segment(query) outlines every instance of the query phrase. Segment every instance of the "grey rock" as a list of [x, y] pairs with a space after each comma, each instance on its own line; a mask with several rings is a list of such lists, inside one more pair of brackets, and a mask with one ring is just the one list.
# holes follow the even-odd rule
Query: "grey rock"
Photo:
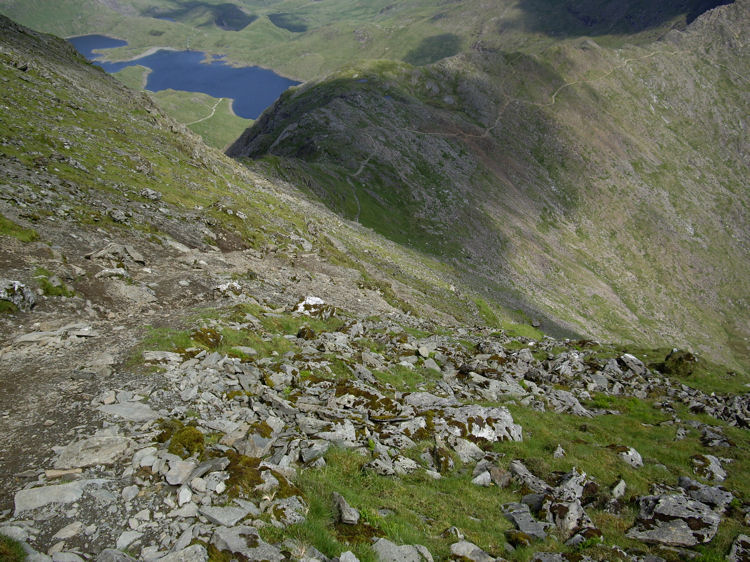
[[83, 558], [72, 552], [56, 552], [52, 554], [52, 562], [84, 562]]
[[167, 482], [171, 485], [181, 485], [186, 482], [196, 468], [196, 463], [188, 460], [179, 460], [170, 462], [170, 468], [166, 475]]
[[451, 554], [456, 558], [460, 560], [465, 560], [473, 562], [495, 562], [495, 557], [493, 557], [473, 543], [463, 540], [451, 545]]
[[504, 407], [486, 407], [478, 405], [465, 405], [467, 406], [445, 408], [441, 416], [435, 416], [435, 426], [437, 431], [443, 434], [492, 442], [509, 440], [516, 441], [522, 441], [522, 429], [520, 425], [515, 424], [509, 411]]
[[550, 524], [545, 524], [535, 520], [530, 511], [529, 506], [524, 503], [510, 503], [503, 506], [503, 513], [505, 517], [515, 525], [518, 530], [530, 536], [541, 540], [545, 540], [547, 535], [546, 530]]
[[144, 422], [154, 420], [158, 418], [159, 414], [151, 409], [149, 406], [140, 402], [126, 402], [128, 403], [105, 405], [101, 406], [97, 409], [106, 414], [122, 418], [129, 421], [140, 422]]
[[339, 522], [344, 524], [355, 525], [359, 522], [360, 514], [357, 510], [350, 506], [344, 497], [336, 492], [332, 492], [334, 511]]
[[391, 476], [396, 474], [393, 465], [393, 463], [389, 457], [385, 455], [380, 455], [365, 465], [364, 468], [374, 471], [377, 474], [384, 476]]
[[5, 279], [0, 279], [0, 300], [8, 301], [21, 310], [28, 310], [34, 306], [36, 302], [35, 296], [32, 290], [22, 283], [18, 281]]
[[291, 496], [291, 497], [280, 499], [274, 502], [272, 511], [273, 515], [273, 522], [278, 526], [283, 527], [299, 523], [304, 522], [308, 509], [306, 504], [303, 499], [297, 496]]
[[130, 438], [115, 436], [97, 436], [72, 443], [57, 451], [58, 455], [54, 463], [54, 468], [58, 469], [79, 468], [100, 465], [111, 465], [120, 457], [127, 454], [132, 450], [134, 443]]
[[249, 515], [251, 510], [247, 508], [230, 506], [228, 507], [222, 507], [206, 506], [199, 509], [200, 513], [206, 517], [210, 521], [218, 525], [228, 527], [232, 527]]
[[206, 562], [208, 559], [208, 554], [206, 549], [202, 545], [196, 544], [178, 551], [170, 553], [158, 560], [161, 562]]
[[741, 534], [736, 537], [736, 538], [732, 545], [728, 558], [728, 562], [746, 562], [750, 561], [750, 536]]
[[129, 530], [122, 533], [117, 540], [116, 545], [117, 550], [125, 550], [132, 544], [143, 536], [143, 533], [137, 531]]
[[547, 393], [547, 400], [551, 409], [558, 413], [568, 413], [583, 417], [592, 417], [593, 414], [584, 408], [573, 394], [564, 390], [555, 389]]
[[285, 558], [279, 549], [263, 541], [255, 528], [247, 526], [236, 526], [231, 528], [223, 527], [219, 527], [215, 530], [210, 542], [220, 550], [225, 550], [235, 554], [241, 555], [250, 560], [267, 560], [271, 562], [283, 561]]
[[360, 562], [358, 558], [350, 551], [346, 551], [339, 556], [339, 562]]
[[119, 550], [113, 549], [103, 549], [96, 558], [96, 562], [136, 562], [136, 559], [131, 557], [123, 552]]
[[548, 484], [541, 479], [533, 475], [520, 460], [515, 460], [510, 463], [509, 469], [515, 480], [526, 487], [533, 492], [544, 494], [549, 492], [551, 488]]
[[489, 471], [484, 471], [471, 480], [472, 484], [479, 486], [485, 487], [489, 487], [492, 482], [492, 478]]
[[613, 498], [618, 499], [624, 496], [627, 488], [627, 486], [624, 480], [620, 479], [611, 489], [611, 494]]
[[722, 466], [720, 460], [716, 457], [712, 455], [697, 455], [692, 458], [695, 473], [709, 480], [720, 482], [725, 481], [727, 474]]
[[719, 511], [724, 511], [734, 498], [733, 494], [724, 488], [716, 486], [708, 486], [684, 476], [679, 478], [679, 486], [684, 489], [686, 494], [693, 499], [710, 506]]
[[433, 558], [427, 549], [420, 545], [404, 545], [400, 546], [384, 538], [380, 538], [373, 544], [372, 548], [379, 562], [433, 562]]
[[484, 452], [474, 443], [462, 438], [454, 438], [449, 440], [449, 443], [453, 449], [458, 455], [460, 459], [463, 463], [468, 463], [476, 461], [480, 459], [484, 456]]
[[402, 475], [409, 474], [418, 470], [419, 466], [415, 461], [409, 458], [399, 455], [392, 459], [394, 472], [398, 475]]
[[619, 362], [626, 368], [631, 370], [637, 375], [641, 375], [645, 374], [646, 368], [642, 361], [636, 357], [631, 354], [626, 353], [619, 358]]
[[105, 480], [82, 480], [65, 484], [40, 487], [21, 490], [15, 493], [15, 516], [22, 512], [55, 503], [65, 504], [75, 502], [81, 498], [86, 487], [90, 485], [101, 484]]
[[560, 458], [565, 457], [566, 453], [562, 446], [558, 444], [558, 445], [554, 452], [553, 453], [553, 458]]
[[619, 457], [625, 462], [634, 468], [641, 468], [643, 465], [643, 461], [641, 456], [635, 448], [630, 447], [627, 451], [623, 451], [618, 453]]
[[544, 517], [546, 521], [555, 525], [560, 531], [566, 539], [577, 533], [596, 530], [595, 526], [589, 517], [578, 499], [572, 499], [559, 500], [551, 497], [547, 497], [544, 502], [540, 511], [540, 517]]
[[681, 495], [652, 495], [639, 498], [640, 511], [635, 525], [627, 532], [627, 536], [648, 543], [680, 547], [690, 547], [709, 542], [716, 533], [721, 517], [704, 504]]
[[437, 396], [428, 392], [414, 392], [405, 396], [404, 401], [418, 410], [424, 410], [444, 407], [455, 406], [459, 403], [455, 398], [445, 398]]
[[59, 530], [52, 536], [52, 540], [66, 540], [71, 538], [75, 536], [80, 533], [83, 528], [83, 523], [77, 521], [67, 525]]
[[300, 454], [301, 460], [305, 463], [309, 463], [322, 457], [326, 454], [330, 447], [330, 442], [325, 440], [313, 440], [304, 442]]

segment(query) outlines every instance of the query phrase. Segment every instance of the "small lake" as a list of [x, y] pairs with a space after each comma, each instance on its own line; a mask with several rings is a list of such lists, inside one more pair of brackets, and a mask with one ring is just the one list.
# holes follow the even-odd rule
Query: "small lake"
[[258, 67], [231, 67], [219, 57], [215, 57], [207, 64], [205, 53], [198, 51], [176, 51], [163, 49], [136, 59], [120, 62], [104, 62], [97, 59], [101, 56], [93, 51], [104, 49], [126, 46], [128, 42], [101, 35], [86, 35], [67, 39], [83, 56], [110, 73], [117, 72], [128, 66], [140, 65], [151, 69], [147, 80], [146, 89], [153, 92], [169, 89], [204, 93], [217, 98], [233, 98], [233, 110], [238, 116], [249, 119], [257, 119], [263, 111], [268, 107], [288, 88], [300, 83], [278, 75], [272, 71]]

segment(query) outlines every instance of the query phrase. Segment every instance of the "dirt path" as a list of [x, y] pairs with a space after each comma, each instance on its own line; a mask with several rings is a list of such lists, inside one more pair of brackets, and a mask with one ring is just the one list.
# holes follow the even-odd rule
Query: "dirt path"
[[219, 105], [226, 98], [219, 98], [212, 108], [210, 114], [198, 120], [189, 123], [185, 123], [186, 126], [194, 125], [195, 124], [205, 121], [211, 118], [215, 115], [216, 110]]

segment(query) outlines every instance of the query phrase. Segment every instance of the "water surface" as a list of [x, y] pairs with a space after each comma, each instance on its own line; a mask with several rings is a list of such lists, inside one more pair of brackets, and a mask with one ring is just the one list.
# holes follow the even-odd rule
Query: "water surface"
[[93, 51], [97, 50], [125, 46], [127, 42], [100, 35], [88, 35], [67, 39], [81, 54], [110, 73], [117, 72], [128, 66], [141, 65], [151, 69], [146, 84], [146, 89], [155, 92], [168, 89], [205, 93], [217, 98], [230, 98], [234, 100], [233, 109], [238, 116], [249, 119], [255, 119], [288, 88], [299, 83], [278, 75], [272, 71], [255, 66], [251, 67], [231, 67], [219, 57], [214, 57], [206, 63], [206, 54], [199, 51], [178, 51], [162, 49], [146, 56], [124, 62], [107, 62], [97, 59], [101, 56]]

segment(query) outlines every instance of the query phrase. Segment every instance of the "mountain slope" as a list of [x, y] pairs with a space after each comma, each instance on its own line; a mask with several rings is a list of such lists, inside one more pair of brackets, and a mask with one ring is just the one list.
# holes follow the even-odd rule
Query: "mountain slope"
[[733, 372], [687, 352], [545, 337], [528, 326], [510, 326], [446, 264], [338, 217], [288, 183], [245, 169], [166, 117], [146, 96], [132, 91], [79, 58], [65, 42], [0, 19], [0, 271], [0, 558], [12, 562], [23, 559], [120, 561], [339, 560], [374, 562], [396, 555], [416, 560], [624, 560], [742, 557], [750, 503], [749, 374]]
[[664, 40], [641, 47], [606, 48], [589, 39], [567, 40], [537, 56], [491, 51], [461, 55], [423, 69], [383, 61], [355, 67], [288, 92], [229, 149], [228, 155], [257, 158], [267, 155], [285, 178], [311, 177], [309, 186], [329, 207], [393, 239], [450, 263], [458, 263], [499, 301], [532, 303], [551, 318], [594, 337], [622, 337], [638, 341], [675, 341], [746, 364], [748, 359], [748, 282], [750, 270], [747, 179], [748, 49], [744, 39], [750, 19], [747, 1], [705, 13], [684, 32], [672, 31]]

